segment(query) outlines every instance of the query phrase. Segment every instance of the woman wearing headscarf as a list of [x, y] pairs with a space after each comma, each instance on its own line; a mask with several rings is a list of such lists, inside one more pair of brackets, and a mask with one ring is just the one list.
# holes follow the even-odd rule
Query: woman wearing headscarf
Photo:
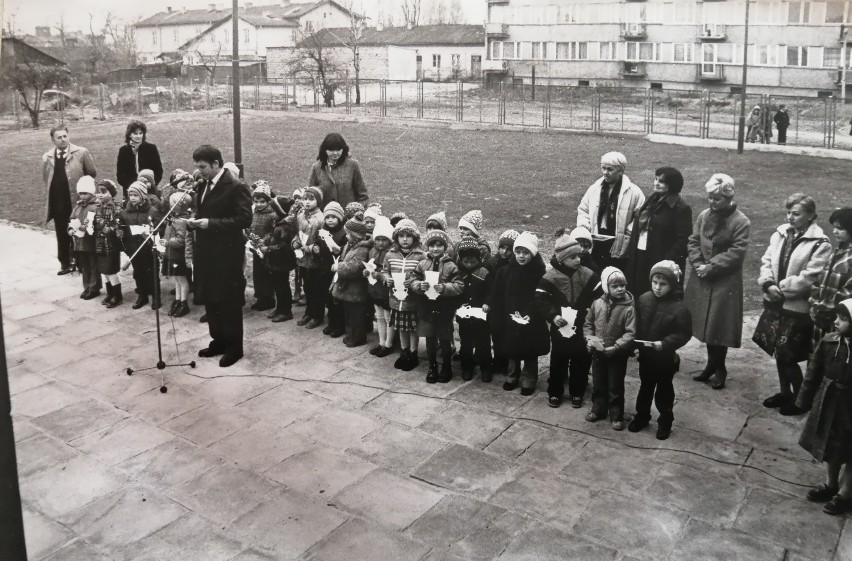
[[705, 186], [710, 207], [701, 212], [697, 218], [687, 245], [688, 259], [684, 302], [692, 315], [693, 335], [707, 346], [707, 363], [703, 371], [692, 379], [704, 382], [712, 378], [712, 389], [724, 389], [727, 376], [726, 359], [728, 347], [737, 348], [741, 347], [743, 314], [743, 288], [742, 267], [748, 247], [750, 230], [750, 221], [738, 208], [734, 200], [734, 180], [726, 174], [717, 173], [712, 176]]
[[759, 139], [763, 143], [764, 133], [763, 129], [764, 123], [764, 119], [761, 113], [761, 107], [756, 104], [746, 120], [747, 130], [746, 137], [746, 141], [752, 143]]
[[771, 355], [775, 356], [780, 388], [779, 392], [763, 401], [763, 405], [768, 408], [779, 407], [781, 415], [795, 415], [803, 412], [794, 403], [802, 383], [803, 375], [798, 363], [808, 359], [814, 324], [810, 316], [809, 297], [831, 255], [832, 247], [828, 238], [816, 222], [817, 215], [815, 201], [808, 195], [797, 193], [787, 198], [785, 204], [787, 221], [776, 229], [763, 256], [758, 283], [762, 287], [764, 298], [764, 311], [755, 334], [755, 340]]
[[589, 187], [582, 199], [577, 211], [577, 227], [584, 227], [592, 234], [594, 242], [591, 257], [600, 267], [613, 266], [623, 270], [627, 266], [628, 245], [631, 235], [634, 212], [644, 204], [645, 197], [641, 190], [625, 175], [626, 159], [621, 152], [610, 152], [601, 157], [601, 167], [602, 177]]
[[625, 271], [629, 289], [635, 295], [640, 295], [650, 290], [649, 273], [654, 264], [666, 260], [674, 261], [681, 270], [685, 269], [688, 239], [692, 231], [692, 209], [680, 196], [684, 181], [682, 175], [676, 168], [662, 167], [655, 171], [654, 191], [636, 213], [633, 223], [628, 251], [629, 264]]
[[318, 186], [323, 192], [322, 207], [335, 200], [344, 208], [351, 202], [359, 202], [366, 207], [368, 200], [367, 188], [364, 182], [359, 162], [349, 155], [349, 147], [341, 135], [337, 133], [330, 133], [325, 137], [320, 146], [317, 161], [313, 164], [308, 182], [308, 186]]
[[139, 172], [146, 169], [153, 171], [154, 188], [160, 183], [163, 173], [162, 162], [156, 145], [147, 142], [147, 128], [144, 122], [133, 120], [127, 124], [125, 136], [125, 143], [118, 151], [116, 178], [123, 190], [124, 201], [127, 200], [128, 187], [138, 179]]

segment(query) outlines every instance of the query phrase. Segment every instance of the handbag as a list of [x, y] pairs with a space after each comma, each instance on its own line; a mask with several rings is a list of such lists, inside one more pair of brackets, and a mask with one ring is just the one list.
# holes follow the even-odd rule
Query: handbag
[[765, 302], [763, 311], [759, 319], [751, 340], [756, 344], [770, 356], [774, 356], [781, 329], [782, 318], [780, 306], [771, 305]]

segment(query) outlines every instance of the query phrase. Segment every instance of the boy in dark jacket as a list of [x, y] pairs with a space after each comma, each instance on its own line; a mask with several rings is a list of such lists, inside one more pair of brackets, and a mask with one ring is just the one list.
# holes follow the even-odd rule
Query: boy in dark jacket
[[650, 272], [651, 290], [641, 295], [636, 306], [637, 329], [636, 336], [639, 346], [639, 374], [641, 382], [636, 402], [636, 415], [627, 427], [630, 432], [638, 432], [649, 424], [652, 398], [659, 412], [657, 439], [664, 440], [670, 436], [673, 419], [674, 389], [672, 381], [676, 370], [676, 350], [684, 346], [692, 337], [692, 325], [690, 312], [681, 301], [678, 288], [681, 275], [680, 267], [674, 261], [664, 260], [654, 265]]
[[345, 334], [343, 341], [347, 347], [357, 347], [366, 344], [370, 318], [368, 314], [369, 304], [368, 283], [363, 274], [370, 250], [373, 244], [368, 238], [369, 232], [367, 225], [362, 219], [362, 213], [358, 213], [344, 224], [346, 240], [339, 259], [333, 266], [336, 280], [332, 286], [331, 293], [334, 299], [343, 309]]
[[342, 249], [346, 242], [346, 233], [344, 229], [345, 217], [345, 212], [342, 206], [335, 201], [331, 201], [325, 207], [323, 213], [323, 225], [317, 234], [317, 243], [319, 266], [324, 276], [325, 305], [327, 309], [328, 321], [322, 332], [326, 335], [336, 338], [346, 335], [343, 305], [332, 297], [330, 289], [335, 272], [331, 269], [341, 254]]
[[277, 304], [268, 317], [274, 323], [284, 322], [293, 319], [292, 308], [293, 296], [289, 281], [290, 273], [297, 265], [295, 253], [292, 247], [293, 239], [298, 235], [298, 226], [295, 214], [289, 214], [293, 202], [285, 197], [278, 197], [276, 201], [279, 209], [284, 216], [276, 223], [266, 249], [267, 264], [270, 270], [271, 281]]
[[152, 241], [146, 238], [154, 225], [153, 221], [158, 211], [152, 207], [146, 195], [147, 191], [145, 185], [139, 182], [133, 182], [128, 188], [128, 201], [124, 208], [119, 215], [119, 225], [124, 252], [130, 257], [135, 256], [131, 262], [133, 269], [133, 275], [136, 286], [137, 298], [131, 308], [138, 309], [150, 302], [148, 298], [155, 295], [155, 279], [153, 267]]
[[[462, 367], [462, 376], [465, 381], [472, 380], [475, 364], [479, 365], [484, 383], [492, 380], [491, 367], [491, 350], [490, 331], [486, 320], [472, 317], [457, 319], [459, 327], [460, 349], [459, 353]], [[482, 264], [481, 252], [477, 242], [473, 237], [465, 236], [457, 245], [457, 264], [464, 286], [460, 304], [476, 308], [482, 308], [488, 294], [492, 280], [489, 272]]]
[[[520, 233], [513, 229], [510, 229], [503, 232], [500, 236], [498, 243], [498, 248], [493, 260], [492, 283], [500, 269], [507, 266], [515, 261], [513, 250], [514, 243]], [[495, 373], [507, 374], [508, 368], [508, 358], [503, 351], [503, 346], [502, 341], [498, 339], [501, 333], [489, 328], [493, 347], [493, 356], [491, 370], [492, 374]]]
[[278, 218], [277, 214], [270, 204], [272, 200], [271, 190], [267, 182], [262, 180], [254, 183], [252, 195], [253, 205], [253, 213], [252, 224], [248, 233], [249, 240], [256, 250], [252, 252], [253, 262], [253, 280], [256, 302], [251, 305], [251, 309], [261, 311], [269, 310], [275, 307], [275, 297], [271, 277], [271, 272], [268, 266], [265, 255], [262, 250], [266, 248]]
[[[548, 270], [539, 282], [536, 292], [536, 301], [541, 315], [551, 324], [550, 333], [552, 346], [550, 356], [550, 376], [548, 384], [548, 406], [556, 408], [562, 403], [566, 376], [570, 372], [568, 383], [572, 408], [582, 407], [592, 361], [583, 334], [583, 323], [590, 305], [601, 292], [595, 288], [599, 281], [598, 275], [580, 264], [583, 252], [582, 246], [561, 229], [555, 242], [554, 255], [551, 261], [552, 268]], [[559, 330], [568, 326], [568, 319], [562, 315], [565, 308], [571, 308], [576, 314], [573, 322], [574, 334], [566, 338]]]
[[[424, 241], [428, 251], [426, 258], [421, 261], [411, 274], [410, 290], [414, 293], [420, 295], [418, 302], [418, 334], [426, 339], [428, 360], [430, 365], [426, 380], [427, 383], [447, 383], [452, 377], [452, 356], [453, 316], [458, 307], [459, 299], [464, 287], [457, 267], [446, 252], [452, 245], [448, 235], [440, 230], [432, 230], [425, 235]], [[430, 284], [427, 280], [427, 272], [437, 272], [437, 283]], [[442, 366], [438, 371], [437, 356], [439, 341], [441, 346]], [[432, 288], [437, 295], [432, 295]]]

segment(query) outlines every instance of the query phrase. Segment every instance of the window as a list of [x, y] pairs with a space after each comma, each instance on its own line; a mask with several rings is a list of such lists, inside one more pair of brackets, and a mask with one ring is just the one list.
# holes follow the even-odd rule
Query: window
[[693, 62], [693, 45], [688, 43], [674, 43], [673, 62]]
[[777, 66], [777, 47], [773, 45], [754, 45], [752, 48], [752, 56], [750, 62], [752, 64], [762, 66]]
[[657, 48], [657, 44], [648, 42], [626, 42], [627, 52], [626, 59], [632, 61], [653, 61], [658, 60], [659, 50]]
[[695, 4], [680, 1], [672, 2], [673, 16], [673, 23], [692, 23], [694, 20], [694, 9]]
[[578, 80], [578, 86], [588, 86], [590, 85], [590, 81], [588, 80]]
[[539, 60], [547, 58], [547, 42], [533, 42], [532, 47], [531, 58]]
[[599, 60], [615, 60], [617, 57], [616, 42], [600, 42], [600, 51]]
[[650, 88], [651, 90], [655, 90], [662, 91], [663, 89], [663, 83], [651, 82], [650, 84]]
[[306, 21], [304, 25], [305, 25], [305, 31], [308, 33], [312, 33], [313, 31], [313, 22], [311, 21]]
[[556, 58], [559, 60], [588, 60], [588, 42], [565, 42], [556, 44]]
[[211, 33], [212, 34], [208, 35], [209, 42], [214, 44], [216, 43], [216, 39], [214, 35]]
[[[802, 4], [799, 2], [790, 2], [788, 6], [781, 2], [774, 1], [772, 2], [756, 2], [752, 3], [751, 7], [754, 11], [754, 21], [758, 24], [782, 24], [787, 23], [788, 14], [794, 11], [792, 4]], [[798, 15], [795, 20], [791, 19], [789, 23], [798, 23]]]
[[452, 54], [451, 57], [451, 63], [454, 68], [456, 68], [460, 67], [461, 61], [461, 55], [459, 54]]
[[157, 47], [158, 41], [157, 31], [153, 31], [152, 34], [152, 45]]
[[176, 44], [179, 44], [180, 39], [179, 38], [180, 32], [179, 34], [179, 29], [175, 29], [174, 31], [173, 29], [173, 39]]
[[503, 59], [512, 59], [516, 58], [516, 42], [503, 42]]
[[797, 23], [810, 23], [810, 9], [811, 3], [802, 1], [792, 1], [788, 3], [788, 23], [794, 24]]
[[786, 59], [786, 66], [808, 66], [808, 53], [809, 47], [795, 47], [787, 46], [786, 49], [787, 54]]
[[844, 2], [840, 1], [830, 1], [826, 2], [825, 15], [825, 24], [838, 23], [843, 23], [844, 9]]
[[[843, 61], [841, 59], [841, 49], [838, 47], [825, 47], [823, 53], [823, 61], [822, 66], [825, 68], [840, 68]], [[852, 50], [847, 46], [845, 61], [848, 69], [852, 65]]]
[[491, 44], [491, 60], [498, 60], [502, 58], [502, 42], [498, 41], [493, 41]]
[[433, 54], [432, 57], [432, 67], [435, 68], [440, 68], [441, 66], [441, 55], [439, 54]]

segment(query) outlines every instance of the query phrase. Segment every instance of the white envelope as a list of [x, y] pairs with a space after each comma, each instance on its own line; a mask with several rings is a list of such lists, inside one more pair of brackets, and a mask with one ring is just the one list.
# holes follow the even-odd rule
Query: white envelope
[[440, 271], [425, 271], [425, 280], [430, 286], [425, 295], [431, 300], [437, 299], [440, 295], [435, 289], [435, 285], [438, 284], [440, 277]]
[[468, 305], [464, 305], [457, 310], [457, 316], [461, 319], [466, 319], [471, 318], [483, 320], [487, 320], [487, 315], [485, 311], [480, 307], [472, 307]]
[[86, 218], [87, 224], [86, 230], [89, 235], [94, 235], [94, 223], [95, 211], [89, 211]]
[[294, 250], [294, 253], [297, 259], [300, 259], [304, 258], [304, 253], [302, 249], [301, 248], [299, 249]]

